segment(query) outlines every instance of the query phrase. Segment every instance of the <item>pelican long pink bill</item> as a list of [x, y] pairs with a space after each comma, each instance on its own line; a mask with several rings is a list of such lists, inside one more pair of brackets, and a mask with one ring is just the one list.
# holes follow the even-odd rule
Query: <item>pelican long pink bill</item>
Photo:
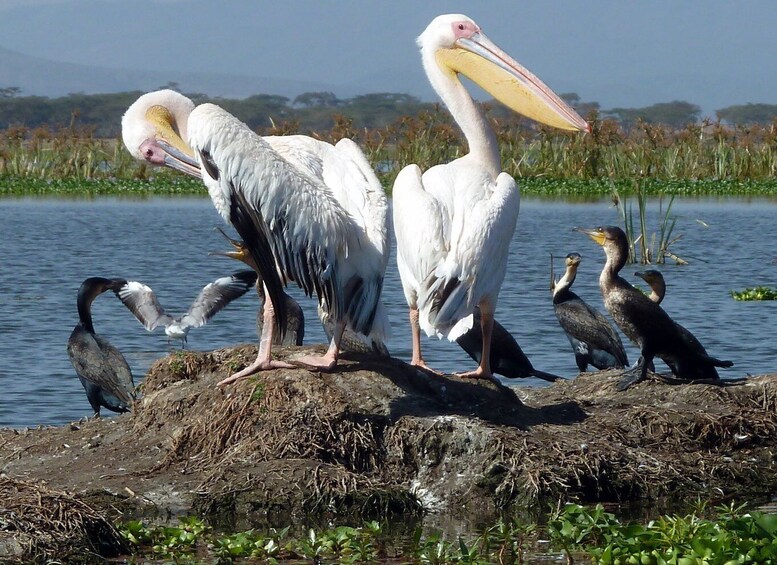
[[474, 22], [464, 20], [453, 23], [456, 40], [452, 48], [438, 50], [436, 54], [439, 63], [453, 71], [467, 76], [508, 107], [520, 114], [539, 122], [559, 129], [590, 132], [590, 125], [533, 73], [512, 58], [486, 36]]

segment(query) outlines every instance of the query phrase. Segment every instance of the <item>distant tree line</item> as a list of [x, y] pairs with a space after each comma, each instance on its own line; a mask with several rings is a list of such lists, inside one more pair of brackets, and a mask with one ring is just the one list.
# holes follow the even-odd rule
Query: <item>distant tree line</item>
[[[227, 99], [196, 93], [186, 93], [195, 103], [212, 102], [222, 106], [260, 133], [274, 133], [330, 131], [344, 121], [353, 129], [371, 129], [384, 127], [405, 117], [436, 108], [437, 103], [424, 103], [414, 96], [398, 93], [375, 93], [341, 99], [330, 92], [306, 92], [293, 99], [277, 95], [259, 94], [243, 99]], [[98, 138], [114, 138], [120, 136], [120, 119], [125, 110], [142, 92], [138, 91], [106, 94], [73, 93], [63, 97], [24, 96], [19, 87], [0, 88], [0, 130], [21, 127], [31, 130], [42, 127], [87, 129]], [[626, 130], [641, 123], [656, 124], [679, 128], [698, 123], [701, 117], [701, 107], [685, 101], [660, 103], [642, 108], [623, 108], [601, 109], [597, 102], [583, 102], [576, 93], [568, 93], [561, 96], [584, 116], [595, 115], [599, 118], [613, 120]], [[716, 120], [728, 125], [769, 124], [777, 118], [777, 105], [763, 104], [745, 104], [726, 107], [716, 111]], [[510, 114], [502, 105], [488, 103], [492, 116], [499, 118]], [[165, 86], [177, 89], [176, 82]]]

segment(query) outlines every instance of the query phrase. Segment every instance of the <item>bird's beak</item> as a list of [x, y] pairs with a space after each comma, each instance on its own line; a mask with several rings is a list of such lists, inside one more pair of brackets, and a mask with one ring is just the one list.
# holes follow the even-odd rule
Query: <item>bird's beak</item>
[[211, 251], [207, 253], [210, 256], [222, 256], [227, 257], [245, 262], [244, 259], [246, 257], [246, 253], [242, 251]]
[[192, 156], [170, 143], [164, 140], [157, 140], [158, 146], [162, 149], [165, 154], [164, 159], [164, 165], [194, 177], [201, 178], [201, 171], [198, 162]]
[[589, 124], [537, 77], [502, 50], [482, 33], [478, 32], [468, 38], [458, 38], [455, 48], [438, 50], [436, 54], [438, 63], [444, 69], [467, 76], [505, 105], [520, 114], [544, 124], [565, 130], [590, 132]]
[[224, 230], [219, 227], [215, 227], [221, 234], [234, 248], [232, 251], [215, 251], [207, 253], [210, 256], [224, 256], [247, 263], [246, 259], [250, 257], [249, 256], [247, 249], [243, 243], [230, 237]]
[[596, 229], [589, 229], [577, 227], [573, 230], [583, 233], [587, 235], [598, 244], [602, 247], [604, 245], [606, 238], [605, 234], [601, 231]]
[[156, 132], [155, 141], [156, 145], [164, 154], [164, 165], [194, 177], [201, 178], [201, 173], [199, 164], [194, 156], [194, 152], [182, 138], [180, 134], [174, 126], [175, 121], [168, 109], [162, 106], [153, 106], [146, 111], [146, 119], [153, 125]]

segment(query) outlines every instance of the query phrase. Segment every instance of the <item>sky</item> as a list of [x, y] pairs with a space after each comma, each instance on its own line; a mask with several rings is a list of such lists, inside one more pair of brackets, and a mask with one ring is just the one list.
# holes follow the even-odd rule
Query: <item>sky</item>
[[540, 77], [557, 93], [576, 92], [583, 101], [598, 101], [603, 108], [643, 106], [680, 99], [700, 105], [705, 116], [732, 104], [777, 102], [777, 3], [772, 0], [576, 0], [481, 0], [477, 1], [403, 0], [376, 2], [365, 0], [0, 0], [0, 46], [26, 54], [59, 61], [123, 69], [213, 71], [263, 77], [276, 77], [352, 87], [370, 92], [406, 92], [430, 101], [434, 96], [424, 77], [415, 39], [436, 14], [460, 12], [472, 17], [492, 40]]

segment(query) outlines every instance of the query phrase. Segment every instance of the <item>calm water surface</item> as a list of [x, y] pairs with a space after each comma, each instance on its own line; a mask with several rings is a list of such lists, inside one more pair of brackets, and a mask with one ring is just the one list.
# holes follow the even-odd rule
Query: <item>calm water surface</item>
[[[194, 199], [156, 199], [140, 201], [111, 199], [74, 201], [29, 199], [0, 201], [0, 384], [0, 426], [32, 426], [40, 424], [61, 424], [92, 414], [87, 399], [67, 357], [66, 341], [78, 319], [75, 300], [79, 284], [89, 276], [121, 277], [143, 281], [155, 290], [163, 306], [176, 316], [184, 312], [204, 284], [241, 268], [242, 264], [224, 258], [208, 257], [207, 252], [226, 248], [226, 243], [212, 227], [223, 224], [208, 198]], [[691, 262], [688, 266], [659, 265], [669, 283], [664, 308], [699, 337], [713, 356], [734, 360], [735, 368], [720, 370], [725, 378], [777, 371], [777, 345], [773, 336], [777, 302], [733, 302], [728, 291], [759, 285], [777, 286], [777, 203], [761, 200], [676, 200], [672, 211], [678, 216], [675, 234], [683, 236], [671, 249]], [[524, 199], [496, 317], [513, 334], [537, 368], [569, 377], [577, 373], [572, 350], [553, 313], [549, 291], [549, 256], [578, 251], [584, 258], [574, 288], [583, 299], [603, 310], [597, 277], [605, 258], [601, 248], [571, 227], [619, 223], [616, 211], [606, 202], [579, 204]], [[97, 299], [93, 306], [95, 329], [124, 352], [138, 383], [152, 362], [172, 350], [162, 330], [148, 334], [110, 291]], [[219, 313], [207, 326], [190, 331], [188, 348], [202, 351], [256, 340], [255, 321], [258, 299], [251, 292]], [[394, 356], [408, 360], [410, 338], [406, 309], [393, 255], [386, 278], [384, 300], [390, 312], [394, 335], [388, 345]], [[446, 372], [471, 368], [474, 364], [455, 344], [424, 338], [425, 357], [431, 365]], [[306, 310], [306, 343], [324, 342], [324, 335], [316, 318], [314, 301], [290, 289]], [[651, 205], [650, 230], [657, 226], [658, 203]], [[641, 267], [626, 266], [624, 275], [636, 284], [643, 282], [631, 275]], [[631, 362], [639, 356], [635, 346], [626, 344]], [[542, 381], [528, 379], [520, 384], [542, 385]], [[557, 276], [563, 269], [563, 260], [556, 261]]]

